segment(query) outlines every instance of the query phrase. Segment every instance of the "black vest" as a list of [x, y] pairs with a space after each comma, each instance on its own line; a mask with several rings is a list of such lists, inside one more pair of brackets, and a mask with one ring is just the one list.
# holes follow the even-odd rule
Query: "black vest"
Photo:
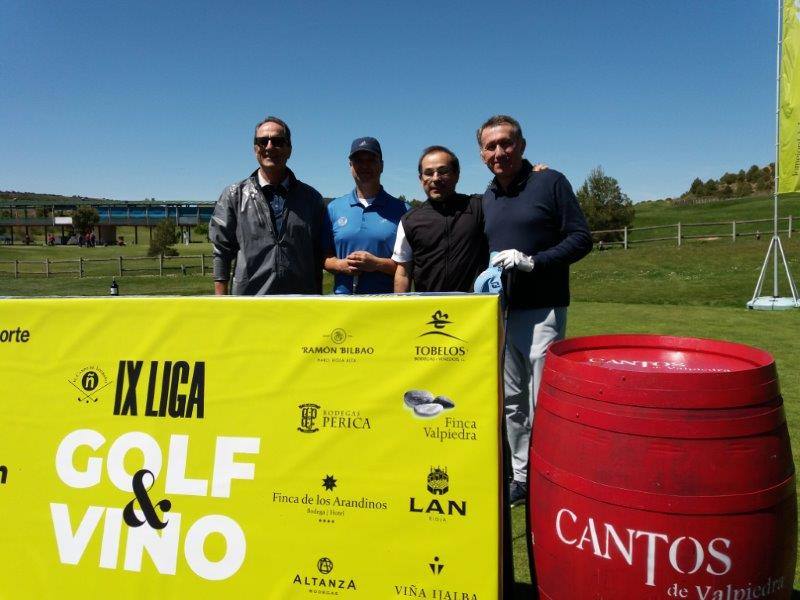
[[484, 222], [481, 197], [457, 194], [445, 201], [427, 201], [404, 215], [401, 220], [406, 237], [412, 249], [412, 278], [416, 292], [472, 292], [475, 278], [488, 266], [488, 248], [484, 232]]

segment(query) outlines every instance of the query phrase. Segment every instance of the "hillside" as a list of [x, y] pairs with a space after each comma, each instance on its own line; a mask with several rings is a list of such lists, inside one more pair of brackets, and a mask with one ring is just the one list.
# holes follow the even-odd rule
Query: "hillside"
[[[643, 202], [635, 205], [634, 228], [661, 225], [673, 225], [679, 222], [690, 223], [763, 219], [770, 219], [773, 215], [773, 197], [757, 196], [718, 201], [711, 203], [696, 205], [677, 204], [666, 200]], [[795, 217], [800, 217], [800, 195], [779, 200], [779, 216], [784, 217], [791, 214]]]

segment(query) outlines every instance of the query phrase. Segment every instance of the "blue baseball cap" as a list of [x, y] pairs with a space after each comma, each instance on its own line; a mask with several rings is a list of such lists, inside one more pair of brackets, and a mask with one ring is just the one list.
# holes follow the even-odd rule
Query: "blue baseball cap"
[[494, 293], [499, 294], [503, 291], [502, 278], [502, 269], [498, 267], [492, 267], [490, 266], [477, 277], [474, 283], [474, 292], [479, 293]]
[[360, 137], [352, 141], [349, 157], [350, 158], [358, 152], [363, 151], [369, 152], [376, 155], [380, 159], [382, 160], [382, 151], [378, 140], [372, 137]]

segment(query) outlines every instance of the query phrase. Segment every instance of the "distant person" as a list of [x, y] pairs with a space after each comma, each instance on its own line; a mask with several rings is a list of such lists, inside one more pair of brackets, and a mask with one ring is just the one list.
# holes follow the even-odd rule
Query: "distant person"
[[511, 453], [513, 480], [509, 486], [511, 506], [526, 502], [529, 441], [534, 411], [547, 349], [555, 341], [564, 337], [569, 301], [569, 265], [585, 256], [592, 249], [592, 240], [586, 221], [571, 187], [564, 175], [554, 170], [535, 172], [531, 164], [523, 158], [526, 145], [519, 122], [506, 115], [496, 115], [487, 120], [476, 132], [481, 158], [494, 176], [483, 197], [485, 227], [490, 251], [497, 252], [490, 264], [512, 271], [510, 288], [508, 292], [509, 310], [507, 323], [504, 374], [506, 431]]
[[404, 215], [399, 226], [392, 258], [398, 265], [394, 280], [394, 291], [400, 293], [411, 291], [412, 282], [416, 292], [472, 292], [474, 279], [487, 267], [488, 254], [481, 197], [455, 193], [460, 173], [459, 160], [453, 152], [443, 146], [430, 146], [423, 151], [418, 162], [419, 179], [427, 198], [425, 202]]
[[291, 133], [287, 123], [271, 115], [255, 126], [254, 153], [260, 167], [247, 178], [226, 188], [217, 200], [209, 226], [209, 237], [213, 247], [213, 268], [215, 295], [228, 294], [231, 263], [237, 258], [232, 293], [238, 295], [295, 294], [320, 294], [322, 290], [323, 237], [324, 203], [319, 191], [298, 180], [286, 164], [292, 152]]
[[334, 294], [392, 293], [396, 265], [391, 257], [399, 220], [410, 209], [406, 203], [388, 194], [381, 185], [381, 175], [383, 171], [382, 149], [377, 139], [370, 137], [362, 137], [354, 140], [351, 145], [349, 157], [350, 171], [356, 186], [349, 194], [332, 200], [327, 206], [326, 233], [327, 255], [324, 265], [325, 269], [334, 275]]

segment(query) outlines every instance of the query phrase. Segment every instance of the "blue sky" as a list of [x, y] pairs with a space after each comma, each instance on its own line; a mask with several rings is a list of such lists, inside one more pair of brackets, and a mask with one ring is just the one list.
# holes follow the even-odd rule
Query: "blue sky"
[[492, 113], [509, 113], [521, 121], [528, 144], [527, 156], [564, 172], [577, 190], [592, 167], [601, 165], [634, 201], [680, 194], [697, 175], [704, 179], [774, 160], [775, 68], [777, 1], [565, 0], [486, 2], [321, 2], [125, 2], [1, 0], [0, 11], [0, 189], [139, 200], [215, 200], [225, 185], [246, 177], [256, 166], [252, 151], [252, 126], [267, 114], [279, 115], [292, 126], [294, 151], [289, 164], [298, 176], [327, 196], [340, 196], [353, 188], [346, 160], [352, 138], [370, 134], [381, 140], [385, 158], [384, 186], [391, 194], [422, 198], [415, 165], [422, 147], [443, 143], [457, 153], [463, 163], [459, 192], [480, 192], [490, 177], [479, 159], [473, 131]]

